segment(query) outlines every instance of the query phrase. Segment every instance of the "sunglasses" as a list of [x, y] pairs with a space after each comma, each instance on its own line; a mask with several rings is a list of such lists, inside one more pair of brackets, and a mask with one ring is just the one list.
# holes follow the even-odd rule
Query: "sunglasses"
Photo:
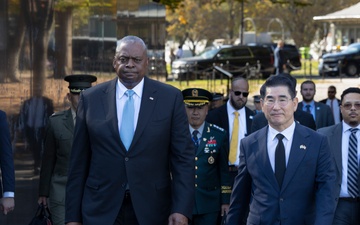
[[236, 91], [232, 91], [235, 95], [236, 96], [240, 96], [242, 94], [243, 97], [248, 97], [249, 93], [250, 92], [244, 92]]

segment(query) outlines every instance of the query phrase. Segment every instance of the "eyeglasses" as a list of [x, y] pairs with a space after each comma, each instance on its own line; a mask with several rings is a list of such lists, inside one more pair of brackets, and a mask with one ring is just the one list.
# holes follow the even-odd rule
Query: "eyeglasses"
[[235, 95], [236, 96], [240, 96], [242, 94], [243, 97], [248, 97], [249, 93], [250, 92], [244, 92], [236, 91], [232, 91]]
[[273, 98], [267, 98], [264, 100], [264, 104], [269, 107], [273, 107], [275, 105], [276, 101], [280, 107], [284, 107], [288, 105], [290, 99], [291, 101], [292, 99], [293, 98], [281, 97], [277, 100]]
[[360, 110], [360, 103], [356, 102], [358, 103], [351, 104], [353, 103], [346, 103], [342, 104], [342, 107], [346, 110], [350, 110], [354, 107], [356, 110]]

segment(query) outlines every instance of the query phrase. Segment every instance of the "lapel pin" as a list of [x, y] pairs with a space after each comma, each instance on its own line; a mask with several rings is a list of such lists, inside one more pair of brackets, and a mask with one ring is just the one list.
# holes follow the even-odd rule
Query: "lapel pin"
[[300, 149], [302, 149], [306, 150], [306, 146], [304, 145], [300, 145]]
[[149, 97], [150, 100], [154, 100], [154, 98], [153, 97]]

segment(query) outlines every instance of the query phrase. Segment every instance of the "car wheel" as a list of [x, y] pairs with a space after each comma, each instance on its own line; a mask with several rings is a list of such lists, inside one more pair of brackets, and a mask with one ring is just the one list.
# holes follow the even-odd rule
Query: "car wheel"
[[356, 74], [357, 76], [358, 70], [357, 66], [353, 63], [349, 63], [351, 64], [348, 64], [345, 70], [346, 75], [352, 77], [354, 77]]

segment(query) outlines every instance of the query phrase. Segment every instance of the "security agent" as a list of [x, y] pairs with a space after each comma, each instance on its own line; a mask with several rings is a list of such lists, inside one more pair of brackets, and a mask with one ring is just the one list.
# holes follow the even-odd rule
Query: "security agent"
[[195, 147], [195, 160], [196, 164], [195, 169], [195, 203], [193, 209], [193, 215], [191, 225], [217, 225], [220, 215], [223, 216], [228, 210], [231, 191], [231, 179], [228, 167], [228, 144], [226, 132], [224, 129], [205, 121], [209, 108], [209, 104], [213, 97], [211, 93], [206, 90], [198, 88], [190, 88], [182, 91], [184, 99], [185, 107], [189, 123], [189, 128]]
[[65, 81], [69, 82], [69, 93], [66, 95], [70, 103], [70, 108], [67, 110], [55, 113], [49, 118], [49, 122], [45, 134], [45, 143], [44, 152], [40, 174], [39, 193], [38, 203], [46, 206], [48, 202], [51, 212], [54, 225], [63, 225], [65, 222], [65, 191], [67, 179], [68, 164], [70, 160], [70, 155], [73, 138], [73, 132], [75, 124], [77, 107], [79, 100], [80, 93], [86, 89], [90, 88], [97, 79], [95, 76], [89, 75], [69, 75], [64, 78]]

